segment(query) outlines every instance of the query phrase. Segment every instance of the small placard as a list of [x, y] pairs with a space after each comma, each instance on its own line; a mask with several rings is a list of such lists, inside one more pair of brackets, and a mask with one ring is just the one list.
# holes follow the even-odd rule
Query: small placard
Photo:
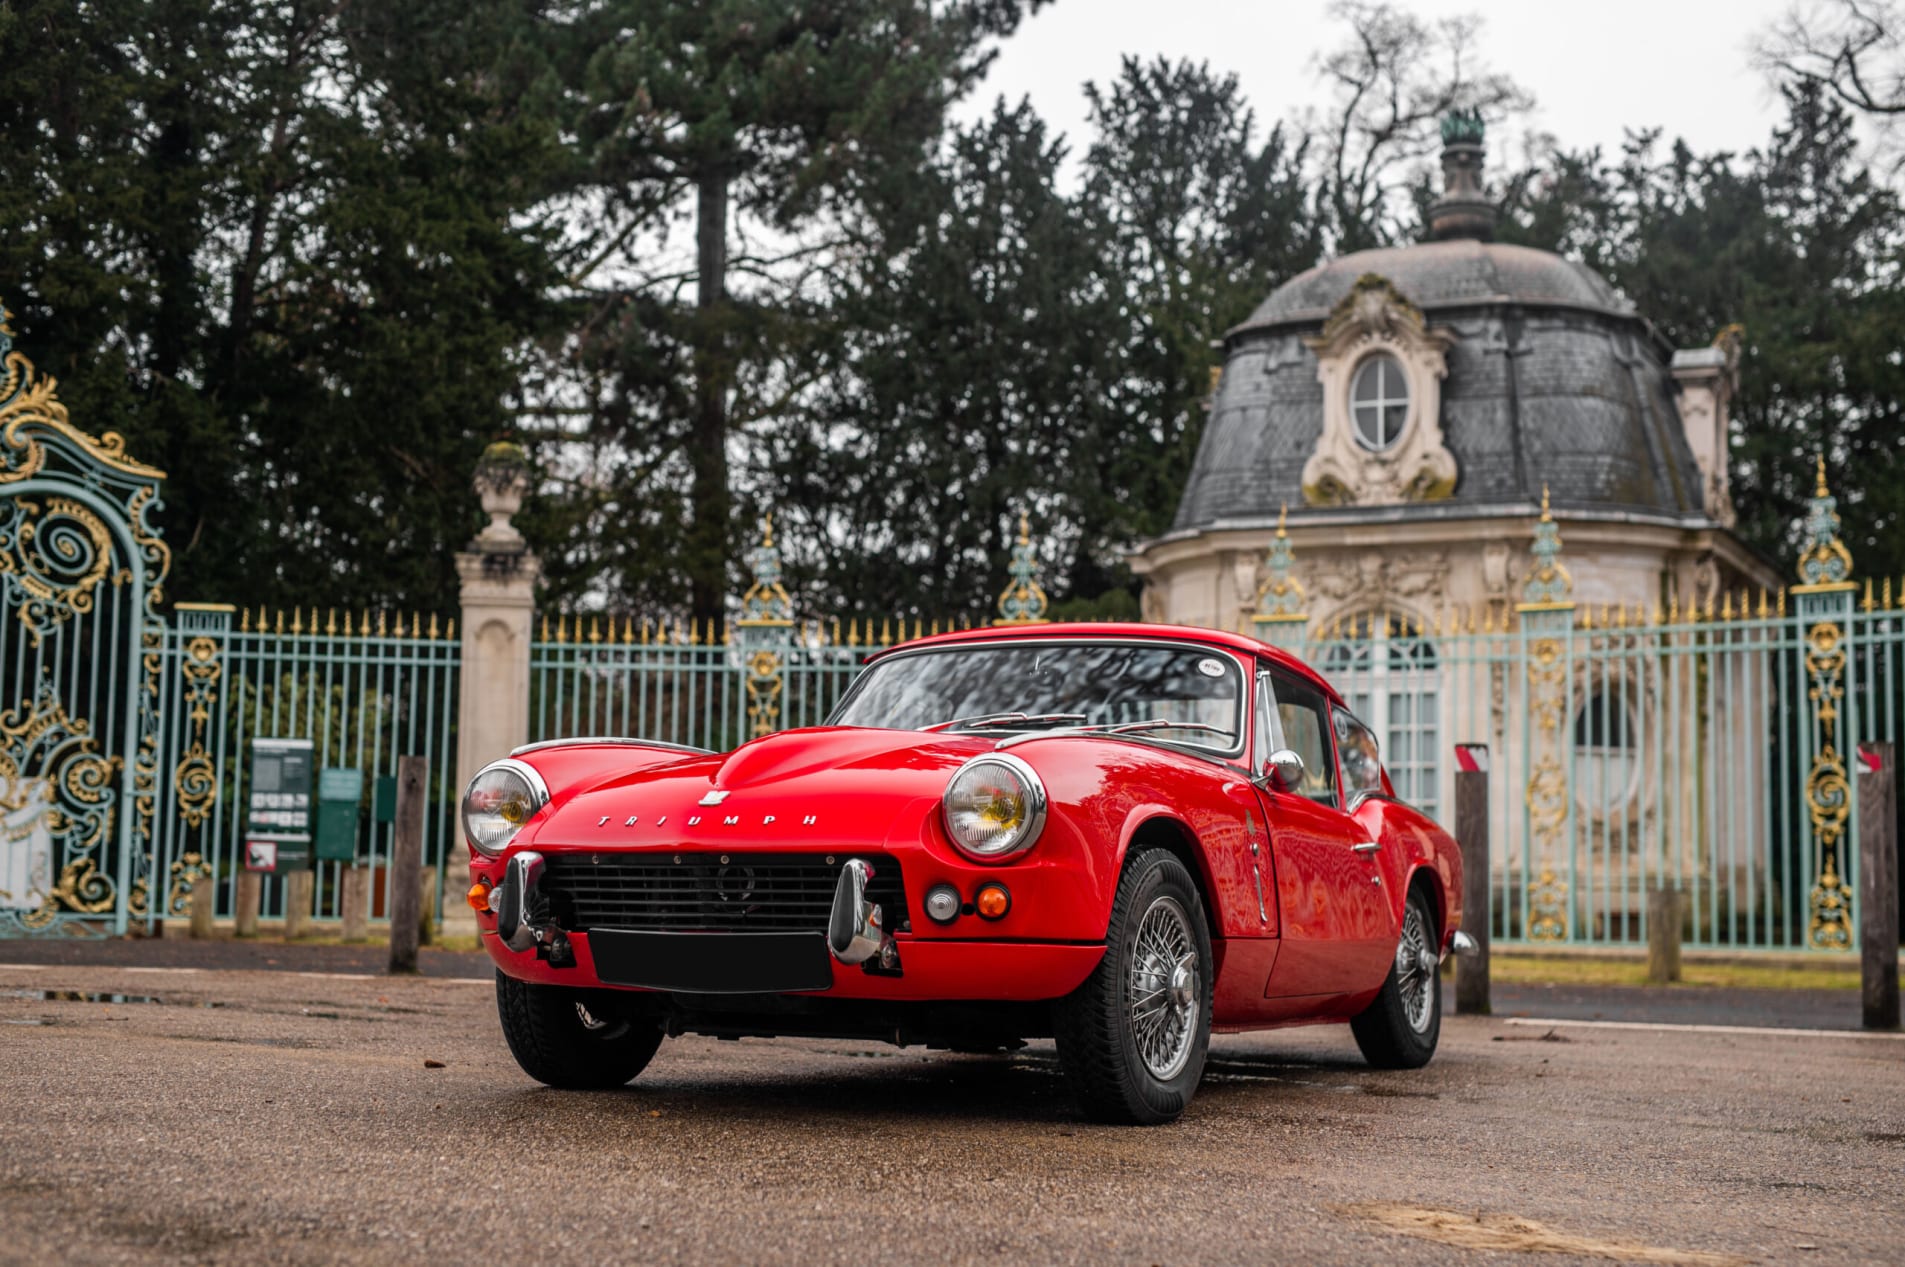
[[278, 842], [266, 840], [247, 840], [245, 844], [244, 869], [251, 872], [272, 873], [276, 871], [278, 859]]

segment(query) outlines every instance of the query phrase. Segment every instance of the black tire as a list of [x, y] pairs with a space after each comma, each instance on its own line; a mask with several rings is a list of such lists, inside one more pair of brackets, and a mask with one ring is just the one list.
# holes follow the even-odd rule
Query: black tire
[[[1056, 1005], [1055, 1028], [1059, 1058], [1081, 1109], [1088, 1118], [1109, 1123], [1151, 1125], [1173, 1122], [1185, 1111], [1197, 1088], [1206, 1060], [1210, 1028], [1213, 960], [1207, 918], [1193, 878], [1183, 864], [1166, 850], [1149, 850], [1130, 859], [1120, 879], [1109, 920], [1106, 955], [1085, 983]], [[1155, 953], [1141, 961], [1139, 935], [1154, 910], [1161, 925], [1174, 925], [1187, 949], [1194, 946], [1193, 980], [1168, 983], [1158, 1027], [1142, 1031], [1163, 1046], [1152, 1050], [1170, 1076], [1160, 1077], [1140, 1049], [1141, 1034], [1127, 999], [1127, 983], [1165, 961]], [[1185, 1017], [1182, 1002], [1195, 999], [1195, 1015]], [[1188, 1048], [1179, 1047], [1179, 1036], [1188, 1036]]]
[[[1423, 968], [1419, 962], [1406, 970], [1394, 961], [1376, 999], [1350, 1023], [1359, 1048], [1371, 1066], [1387, 1069], [1420, 1068], [1431, 1060], [1438, 1042], [1441, 1013], [1441, 989], [1439, 975], [1435, 968]], [[1421, 886], [1411, 888], [1405, 910], [1404, 925], [1399, 934], [1398, 953], [1406, 943], [1419, 952], [1425, 944], [1432, 954], [1440, 954], [1439, 929], [1430, 898]], [[1427, 990], [1426, 1000], [1414, 994], [1418, 988]]]
[[498, 1015], [510, 1050], [525, 1074], [551, 1087], [579, 1090], [611, 1089], [628, 1083], [648, 1065], [664, 1037], [658, 1024], [651, 1019], [633, 1017], [607, 992], [525, 983], [497, 972]]

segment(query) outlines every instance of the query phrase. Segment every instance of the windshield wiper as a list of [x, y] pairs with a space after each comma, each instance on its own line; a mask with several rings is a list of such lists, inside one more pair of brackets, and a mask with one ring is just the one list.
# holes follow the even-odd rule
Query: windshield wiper
[[1233, 731], [1203, 723], [1170, 721], [1162, 718], [1128, 723], [1104, 723], [1076, 726], [1058, 731], [1024, 735], [1005, 740], [998, 746], [1002, 748], [1026, 741], [1051, 737], [1121, 735], [1139, 736], [1167, 730], [1200, 731], [1222, 736], [1227, 740], [1233, 739]]
[[1028, 715], [1022, 712], [1010, 712], [982, 715], [937, 723], [920, 728], [925, 731], [934, 732], [956, 729], [976, 729], [1009, 726], [1036, 726], [1069, 724], [1083, 722], [1087, 719], [1085, 714], [1063, 713]]
[[1222, 735], [1229, 737], [1232, 732], [1226, 729], [1203, 723], [1169, 721], [1162, 718], [1137, 722], [1086, 727], [1080, 729], [1101, 733], [1118, 734], [1137, 734], [1165, 730], [1182, 730], [1199, 731]]

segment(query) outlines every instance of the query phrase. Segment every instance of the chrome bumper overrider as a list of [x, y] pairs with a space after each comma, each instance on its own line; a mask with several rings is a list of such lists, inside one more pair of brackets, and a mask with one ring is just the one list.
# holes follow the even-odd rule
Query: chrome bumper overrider
[[1453, 935], [1450, 946], [1450, 953], [1467, 958], [1474, 956], [1479, 948], [1474, 939], [1464, 932], [1458, 930]]
[[497, 917], [497, 936], [513, 951], [526, 951], [542, 940], [544, 930], [532, 923], [532, 911], [543, 906], [539, 889], [545, 866], [542, 854], [526, 850], [513, 855], [507, 863], [502, 881], [490, 892], [489, 908]]
[[867, 884], [874, 874], [872, 868], [862, 860], [852, 859], [844, 864], [837, 884], [828, 929], [828, 949], [841, 964], [858, 965], [877, 958], [878, 967], [892, 969], [898, 967], [898, 955], [892, 934], [885, 929], [881, 905], [865, 900]]

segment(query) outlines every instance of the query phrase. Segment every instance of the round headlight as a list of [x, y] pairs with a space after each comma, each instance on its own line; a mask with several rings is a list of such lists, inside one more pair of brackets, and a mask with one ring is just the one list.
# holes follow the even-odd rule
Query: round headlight
[[487, 855], [496, 856], [505, 848], [530, 818], [548, 802], [549, 795], [545, 784], [534, 768], [520, 761], [502, 760], [484, 768], [473, 779], [462, 800], [461, 817], [466, 836], [474, 848]]
[[960, 768], [949, 782], [942, 801], [944, 821], [950, 838], [962, 851], [978, 860], [1001, 860], [1023, 852], [1036, 841], [1046, 818], [1047, 799], [1044, 787], [1031, 767], [1016, 757], [999, 753], [975, 758]]

